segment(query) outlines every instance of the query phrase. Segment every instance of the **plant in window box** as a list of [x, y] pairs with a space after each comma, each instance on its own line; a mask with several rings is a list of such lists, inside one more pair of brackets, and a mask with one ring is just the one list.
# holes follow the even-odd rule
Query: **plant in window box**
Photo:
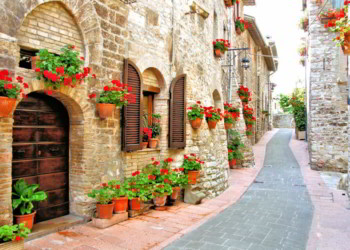
[[197, 129], [200, 128], [202, 121], [204, 117], [204, 110], [202, 106], [200, 104], [202, 103], [199, 101], [197, 101], [196, 104], [192, 105], [193, 106], [186, 108], [189, 110], [187, 114], [189, 120], [193, 129]]
[[149, 143], [149, 139], [152, 138], [152, 129], [150, 128], [144, 127], [143, 130], [142, 145], [142, 149], [146, 149]]
[[226, 7], [230, 7], [234, 6], [235, 3], [239, 3], [239, 0], [224, 0], [225, 5]]
[[90, 94], [88, 98], [92, 99], [96, 98], [97, 108], [99, 115], [101, 119], [105, 119], [112, 116], [116, 107], [122, 107], [130, 103], [135, 103], [136, 99], [135, 95], [131, 94], [132, 88], [125, 84], [124, 84], [117, 80], [113, 80], [110, 82], [114, 85], [111, 87], [106, 85], [101, 92], [97, 98], [95, 93]]
[[245, 30], [249, 28], [250, 24], [242, 18], [241, 17], [237, 17], [235, 23], [236, 32], [238, 35], [242, 34]]
[[[75, 50], [75, 45], [67, 45], [61, 48], [61, 55], [56, 55], [51, 53], [46, 49], [42, 49], [38, 52], [36, 57], [32, 58], [32, 67], [37, 74], [37, 79], [39, 80], [43, 79], [45, 83], [46, 88], [50, 89], [50, 91], [59, 89], [62, 85], [73, 88], [82, 83], [84, 79], [91, 79], [91, 69], [88, 67], [83, 68], [84, 62], [84, 58], [79, 56], [79, 52]], [[93, 74], [92, 77], [94, 78], [97, 76]]]
[[22, 97], [26, 97], [26, 96], [23, 92], [23, 90], [21, 84], [23, 84], [23, 88], [28, 88], [29, 86], [28, 84], [23, 82], [23, 78], [19, 76], [16, 78], [17, 82], [18, 83], [13, 83], [13, 81], [11, 77], [9, 77], [9, 71], [7, 70], [3, 70], [1, 71], [0, 72], [0, 117], [8, 117], [10, 113], [11, 114], [14, 109], [16, 104], [16, 100], [20, 95], [22, 92]]
[[140, 171], [136, 171], [134, 172], [133, 172], [131, 177], [125, 179], [124, 183], [124, 187], [126, 190], [127, 196], [129, 200], [129, 209], [132, 210], [140, 210], [141, 208], [142, 203], [151, 199], [152, 195], [152, 186], [149, 179], [148, 180], [148, 175], [143, 173], [140, 173]]
[[240, 98], [243, 103], [243, 104], [247, 104], [250, 100], [251, 102], [251, 93], [248, 88], [243, 86], [244, 85], [241, 85], [237, 92], [237, 94], [238, 94]]
[[103, 183], [102, 182], [101, 187], [102, 188], [94, 189], [88, 194], [88, 197], [95, 199], [97, 201], [96, 208], [96, 214], [98, 218], [103, 219], [111, 219], [113, 215], [114, 205], [113, 199], [114, 195], [114, 191], [109, 188], [107, 183]]
[[113, 193], [112, 196], [113, 197], [112, 199], [114, 203], [114, 213], [122, 213], [127, 211], [128, 207], [128, 199], [126, 196], [126, 192], [125, 188], [121, 184], [119, 180], [113, 180], [108, 182], [108, 186]]
[[25, 180], [21, 179], [14, 184], [13, 188], [13, 192], [12, 207], [13, 207], [16, 224], [24, 223], [27, 228], [32, 229], [36, 212], [32, 212], [34, 207], [33, 202], [38, 202], [46, 200], [48, 196], [47, 196], [46, 192], [42, 191], [35, 191], [40, 188], [39, 184], [33, 184], [29, 185]]
[[235, 123], [235, 121], [232, 116], [230, 112], [226, 111], [224, 113], [224, 125], [226, 130], [231, 129]]
[[27, 238], [30, 231], [31, 230], [26, 227], [25, 227], [24, 223], [20, 223], [22, 224], [12, 225], [4, 225], [0, 227], [0, 250], [20, 250], [24, 249], [24, 243], [23, 239]]
[[228, 49], [231, 46], [228, 40], [220, 39], [215, 39], [217, 40], [213, 41], [214, 51], [216, 57], [221, 57]]
[[157, 146], [157, 144], [159, 140], [158, 138], [161, 132], [161, 127], [159, 123], [153, 123], [151, 128], [148, 129], [151, 129], [152, 133], [151, 138], [149, 138], [149, 147], [152, 148], [156, 148]]
[[200, 173], [201, 168], [202, 170], [202, 164], [206, 163], [205, 162], [200, 160], [201, 159], [197, 158], [196, 154], [192, 153], [189, 155], [184, 155], [184, 161], [181, 167], [182, 168], [184, 169], [185, 174], [189, 175], [188, 176], [188, 184], [196, 184], [199, 179]]
[[215, 129], [218, 121], [220, 121], [222, 118], [222, 114], [219, 112], [221, 111], [220, 109], [216, 109], [210, 106], [211, 107], [204, 107], [204, 111], [205, 115], [208, 125], [209, 129]]

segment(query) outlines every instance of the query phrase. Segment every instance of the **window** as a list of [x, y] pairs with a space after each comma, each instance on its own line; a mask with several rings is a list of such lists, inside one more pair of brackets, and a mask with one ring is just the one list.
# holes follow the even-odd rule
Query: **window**
[[35, 57], [38, 50], [32, 50], [28, 49], [20, 48], [20, 56], [19, 67], [29, 69], [33, 69], [32, 64], [32, 57]]

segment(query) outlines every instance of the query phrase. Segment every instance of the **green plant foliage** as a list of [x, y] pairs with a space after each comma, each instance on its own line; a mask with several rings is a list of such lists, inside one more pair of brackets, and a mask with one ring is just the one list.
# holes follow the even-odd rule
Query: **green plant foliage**
[[28, 235], [31, 231], [22, 223], [21, 224], [13, 225], [4, 225], [0, 227], [0, 243], [3, 242], [14, 241], [18, 241], [28, 237]]
[[122, 197], [126, 195], [126, 191], [124, 187], [119, 180], [112, 180], [108, 182], [108, 188], [113, 192], [112, 195], [113, 198], [117, 198]]
[[289, 103], [292, 107], [292, 112], [295, 120], [296, 128], [300, 131], [305, 131], [306, 129], [306, 109], [304, 101], [305, 91], [305, 89], [301, 88], [296, 88], [293, 92], [292, 96], [290, 99]]
[[204, 110], [202, 106], [200, 106], [200, 102], [198, 100], [197, 103], [186, 109], [190, 110], [187, 114], [189, 120], [194, 120], [198, 118], [203, 119], [204, 115]]
[[240, 133], [234, 130], [230, 129], [231, 130], [228, 130], [229, 139], [228, 146], [228, 157], [229, 161], [233, 159], [243, 159], [243, 156], [242, 149], [246, 146], [242, 143]]
[[293, 108], [289, 102], [290, 101], [290, 97], [288, 95], [280, 94], [280, 99], [279, 103], [284, 113], [287, 113], [292, 114], [293, 112]]
[[161, 134], [161, 127], [159, 123], [153, 123], [151, 127], [150, 127], [152, 130], [152, 138], [155, 138]]
[[33, 213], [32, 212], [32, 211], [34, 207], [33, 202], [37, 202], [42, 201], [47, 199], [47, 194], [43, 191], [36, 191], [39, 187], [39, 185], [37, 184], [28, 185], [26, 181], [22, 179], [21, 179], [17, 181], [13, 187], [14, 192], [12, 193], [14, 198], [12, 200], [12, 206], [15, 211], [19, 208], [21, 215]]
[[192, 153], [189, 155], [185, 155], [184, 157], [184, 161], [181, 167], [183, 168], [186, 174], [188, 174], [189, 171], [198, 171], [202, 169], [202, 166], [200, 165], [204, 164], [204, 161], [202, 161], [198, 158], [197, 158], [196, 154]]
[[152, 196], [153, 186], [148, 178], [148, 175], [144, 173], [139, 173], [141, 172], [138, 171], [134, 172], [132, 177], [126, 178], [124, 182], [124, 187], [127, 191], [126, 192], [128, 199], [139, 198], [143, 201], [146, 201], [152, 199]]
[[104, 187], [97, 189], [93, 189], [88, 195], [88, 197], [95, 199], [100, 204], [109, 204], [112, 200], [115, 194], [115, 192], [111, 190], [108, 186], [104, 186]]

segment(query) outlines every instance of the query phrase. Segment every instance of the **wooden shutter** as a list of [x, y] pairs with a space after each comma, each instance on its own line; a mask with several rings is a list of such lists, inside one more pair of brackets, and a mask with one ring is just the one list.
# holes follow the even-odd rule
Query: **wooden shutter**
[[135, 64], [127, 59], [125, 59], [124, 66], [124, 83], [133, 88], [132, 89], [131, 93], [136, 96], [136, 103], [130, 103], [123, 108], [123, 117], [122, 142], [123, 151], [127, 151], [127, 152], [139, 150], [141, 149], [142, 136], [142, 132], [143, 128], [142, 125], [142, 121], [143, 111], [141, 106], [143, 97], [142, 93], [143, 89], [142, 77], [139, 70]]
[[186, 75], [180, 75], [173, 80], [170, 89], [170, 104], [169, 127], [169, 148], [185, 148], [186, 146], [186, 86]]

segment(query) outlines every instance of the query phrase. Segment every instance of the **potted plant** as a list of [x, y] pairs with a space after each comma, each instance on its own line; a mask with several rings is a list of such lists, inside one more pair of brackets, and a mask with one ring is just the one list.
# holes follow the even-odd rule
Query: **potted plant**
[[61, 48], [61, 55], [56, 55], [51, 53], [46, 49], [42, 49], [37, 53], [35, 58], [32, 58], [32, 66], [33, 70], [37, 73], [37, 79], [39, 80], [43, 79], [45, 83], [46, 88], [55, 90], [59, 89], [62, 85], [64, 86], [73, 88], [82, 83], [83, 79], [88, 79], [97, 77], [94, 74], [91, 76], [91, 69], [88, 67], [83, 68], [84, 62], [84, 58], [79, 56], [79, 52], [75, 50], [75, 45], [67, 45]]
[[239, 108], [236, 108], [231, 105], [233, 104], [230, 104], [226, 102], [225, 104], [224, 102], [224, 110], [231, 114], [232, 118], [237, 122], [238, 121], [240, 116], [240, 112]]
[[20, 250], [24, 249], [24, 243], [23, 239], [27, 238], [30, 231], [31, 230], [26, 227], [25, 227], [24, 223], [20, 223], [22, 224], [10, 225], [6, 225], [0, 226], [0, 250]]
[[220, 39], [215, 39], [217, 40], [213, 41], [214, 51], [215, 56], [217, 57], [221, 57], [231, 46], [228, 40]]
[[204, 115], [204, 110], [202, 106], [200, 104], [202, 103], [199, 101], [197, 101], [196, 104], [195, 104], [188, 108], [188, 110], [190, 110], [187, 114], [188, 118], [193, 129], [196, 129], [200, 128]]
[[243, 86], [244, 85], [241, 85], [237, 92], [237, 93], [243, 104], [247, 104], [249, 100], [250, 102], [251, 100], [251, 93], [248, 88]]
[[161, 128], [160, 123], [156, 123], [154, 122], [151, 127], [152, 128], [150, 128], [152, 133], [150, 138], [149, 139], [149, 147], [152, 148], [156, 148], [159, 140], [159, 138], [158, 138], [161, 132]]
[[246, 137], [247, 135], [248, 139], [252, 139], [253, 133], [253, 131], [247, 130], [246, 131]]
[[101, 185], [102, 187], [97, 189], [93, 189], [88, 195], [88, 197], [95, 199], [97, 201], [96, 208], [96, 216], [101, 219], [111, 219], [113, 215], [114, 205], [113, 199], [114, 195], [114, 192], [108, 187], [107, 183], [102, 183]]
[[173, 169], [169, 177], [170, 181], [171, 181], [170, 185], [172, 186], [172, 193], [170, 197], [172, 200], [176, 200], [180, 194], [181, 188], [184, 188], [188, 183], [188, 177], [184, 172], [184, 168], [180, 167], [182, 168], [179, 168]]
[[161, 119], [161, 115], [159, 114], [152, 114], [152, 123], [160, 123]]
[[235, 121], [232, 116], [230, 112], [226, 111], [224, 113], [224, 125], [226, 130], [231, 129], [233, 126], [235, 122]]
[[249, 23], [244, 20], [243, 18], [239, 17], [237, 17], [235, 23], [236, 33], [239, 35], [244, 32], [248, 27], [249, 29]]
[[300, 29], [304, 30], [306, 32], [308, 29], [309, 22], [309, 18], [306, 12], [306, 15], [300, 19], [300, 21], [299, 25]]
[[290, 100], [289, 99], [289, 103], [292, 107], [292, 111], [294, 118], [296, 126], [296, 133], [297, 139], [302, 140], [306, 139], [306, 118], [307, 120], [305, 113], [306, 113], [304, 100], [305, 90], [303, 89], [295, 89]]
[[135, 95], [131, 94], [132, 88], [125, 84], [124, 84], [117, 80], [113, 80], [111, 84], [115, 85], [111, 87], [106, 85], [101, 92], [98, 98], [95, 93], [90, 94], [88, 98], [92, 99], [97, 97], [96, 102], [97, 109], [99, 113], [100, 119], [105, 119], [112, 116], [116, 107], [122, 107], [130, 103], [135, 103], [136, 99], [135, 100]]
[[125, 188], [121, 184], [119, 180], [113, 180], [108, 182], [108, 186], [113, 193], [112, 194], [112, 199], [114, 203], [114, 213], [122, 213], [127, 211], [128, 209], [128, 199], [126, 196], [126, 192]]
[[306, 56], [307, 54], [307, 49], [305, 44], [304, 44], [299, 48], [299, 52], [300, 56]]
[[188, 184], [196, 184], [199, 179], [200, 173], [200, 171], [202, 167], [201, 165], [204, 164], [204, 161], [202, 161], [198, 158], [197, 158], [196, 154], [192, 153], [189, 155], [184, 155], [184, 161], [182, 166], [180, 167], [184, 169], [185, 174], [189, 175], [188, 176]]
[[147, 174], [141, 173], [139, 172], [141, 171], [137, 171], [133, 172], [131, 177], [127, 178], [124, 182], [124, 187], [126, 190], [127, 196], [129, 200], [129, 209], [132, 210], [140, 210], [141, 208], [142, 203], [151, 199], [152, 195], [152, 185], [151, 185]]
[[23, 82], [23, 78], [19, 76], [16, 78], [17, 82], [18, 83], [13, 83], [11, 77], [9, 77], [9, 71], [7, 70], [3, 70], [1, 71], [0, 72], [0, 117], [7, 117], [11, 114], [14, 109], [16, 104], [16, 100], [22, 92], [22, 97], [26, 97], [25, 96], [21, 85], [22, 83], [24, 88], [28, 88], [30, 86], [28, 84]]
[[39, 184], [33, 184], [29, 185], [25, 180], [19, 179], [13, 187], [13, 191], [12, 193], [13, 197], [12, 201], [12, 205], [14, 212], [14, 216], [16, 224], [24, 223], [27, 228], [32, 229], [34, 223], [34, 219], [36, 212], [32, 210], [34, 207], [33, 202], [38, 202], [46, 200], [48, 196], [44, 191], [35, 191], [40, 187]]
[[209, 129], [215, 129], [216, 127], [217, 122], [221, 120], [222, 113], [221, 115], [220, 110], [221, 109], [216, 109], [210, 106], [211, 107], [204, 107], [204, 111], [205, 115], [208, 125]]
[[[336, 21], [344, 17], [347, 13], [348, 12], [344, 9], [346, 8], [343, 8], [339, 10], [333, 9], [328, 9], [327, 11], [323, 11], [318, 15], [318, 19], [322, 22], [321, 23], [325, 25], [325, 28], [333, 27], [336, 25]], [[347, 7], [347, 3], [343, 6]]]
[[244, 145], [241, 140], [240, 133], [236, 132], [238, 131], [229, 130], [228, 132], [229, 136], [228, 151], [228, 156], [229, 164], [230, 168], [234, 168], [237, 162], [237, 160], [241, 160], [243, 159], [243, 155], [241, 151], [242, 148], [244, 148]]
[[152, 136], [152, 129], [150, 128], [144, 127], [143, 130], [142, 145], [142, 149], [146, 149], [149, 143], [149, 140]]
[[224, 0], [225, 5], [226, 7], [230, 7], [234, 6], [235, 3], [239, 3], [239, 0]]

